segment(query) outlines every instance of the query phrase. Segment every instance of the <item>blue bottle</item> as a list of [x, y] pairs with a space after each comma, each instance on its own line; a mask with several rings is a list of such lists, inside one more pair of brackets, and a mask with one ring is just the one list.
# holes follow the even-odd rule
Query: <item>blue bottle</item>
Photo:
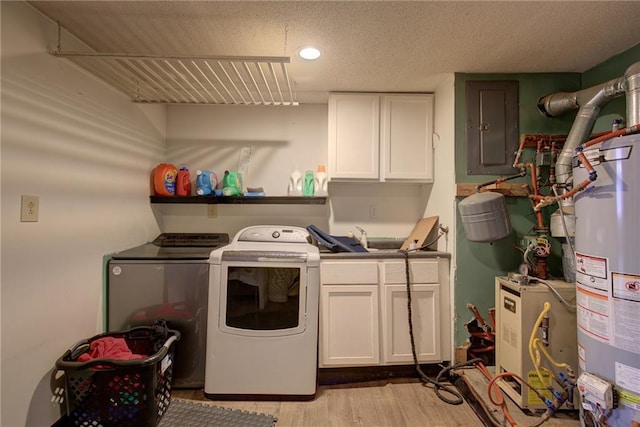
[[211, 171], [205, 170], [197, 170], [196, 187], [196, 195], [208, 195], [212, 194], [217, 186], [218, 182], [217, 175]]

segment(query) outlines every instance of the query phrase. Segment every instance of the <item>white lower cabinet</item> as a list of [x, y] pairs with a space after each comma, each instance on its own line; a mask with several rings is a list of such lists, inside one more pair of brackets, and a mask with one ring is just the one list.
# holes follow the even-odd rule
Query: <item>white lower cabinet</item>
[[[406, 285], [383, 285], [381, 320], [384, 319], [382, 330], [382, 364], [413, 364], [413, 357], [408, 322], [408, 299]], [[439, 285], [416, 284], [411, 286], [412, 314], [413, 332], [417, 358], [421, 362], [441, 362], [440, 353], [439, 302]]]
[[378, 262], [374, 260], [357, 262], [331, 261], [322, 261], [321, 266], [320, 319], [319, 335], [320, 367], [355, 366], [370, 366], [380, 364], [379, 325], [379, 284]]
[[[405, 264], [403, 259], [369, 260], [322, 260], [321, 269], [319, 367], [340, 367], [413, 364], [413, 359], [409, 331]], [[411, 290], [413, 330], [418, 361], [422, 363], [433, 363], [451, 359], [450, 343], [451, 323], [450, 315], [448, 258], [411, 258], [410, 263]]]
[[378, 285], [328, 285], [321, 288], [321, 299], [323, 300], [321, 316], [325, 321], [321, 330], [321, 361], [324, 366], [369, 366], [379, 364], [380, 360], [379, 352]]

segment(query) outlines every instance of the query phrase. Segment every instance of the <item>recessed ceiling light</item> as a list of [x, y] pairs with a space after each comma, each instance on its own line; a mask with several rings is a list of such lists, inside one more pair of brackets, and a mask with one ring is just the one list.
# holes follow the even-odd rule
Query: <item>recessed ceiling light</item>
[[305, 47], [301, 49], [298, 53], [301, 58], [309, 60], [314, 60], [320, 57], [321, 53], [320, 50], [314, 47], [308, 46], [310, 47]]

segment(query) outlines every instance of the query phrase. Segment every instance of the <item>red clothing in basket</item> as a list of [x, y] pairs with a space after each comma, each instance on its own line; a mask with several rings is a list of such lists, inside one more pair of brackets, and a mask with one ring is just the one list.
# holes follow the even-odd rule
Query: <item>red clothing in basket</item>
[[86, 362], [93, 359], [100, 358], [105, 358], [119, 360], [130, 360], [144, 358], [148, 356], [132, 353], [127, 344], [124, 338], [105, 337], [94, 340], [90, 344], [90, 349], [86, 352], [80, 355], [77, 360], [79, 362]]

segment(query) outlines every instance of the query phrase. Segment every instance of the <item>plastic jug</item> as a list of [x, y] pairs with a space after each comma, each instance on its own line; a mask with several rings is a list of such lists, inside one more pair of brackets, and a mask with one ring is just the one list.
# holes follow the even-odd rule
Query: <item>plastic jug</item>
[[213, 193], [218, 184], [218, 180], [217, 175], [213, 172], [206, 170], [197, 170], [196, 185], [196, 195], [209, 195]]
[[313, 171], [309, 170], [305, 172], [305, 174], [303, 186], [303, 196], [307, 197], [311, 197], [314, 196], [315, 188], [315, 179]]
[[241, 176], [239, 172], [235, 171], [225, 171], [222, 183], [222, 191], [224, 196], [237, 196], [242, 194], [242, 185]]
[[318, 165], [315, 177], [315, 196], [328, 196], [328, 177], [325, 171], [324, 165]]
[[190, 173], [188, 167], [183, 165], [180, 168], [177, 175], [176, 194], [178, 196], [190, 196], [192, 187], [191, 182]]
[[302, 174], [296, 167], [291, 173], [289, 180], [288, 191], [288, 196], [302, 196]]
[[167, 163], [161, 163], [154, 168], [153, 175], [153, 185], [154, 193], [159, 196], [174, 196], [176, 192], [177, 169], [173, 164]]

